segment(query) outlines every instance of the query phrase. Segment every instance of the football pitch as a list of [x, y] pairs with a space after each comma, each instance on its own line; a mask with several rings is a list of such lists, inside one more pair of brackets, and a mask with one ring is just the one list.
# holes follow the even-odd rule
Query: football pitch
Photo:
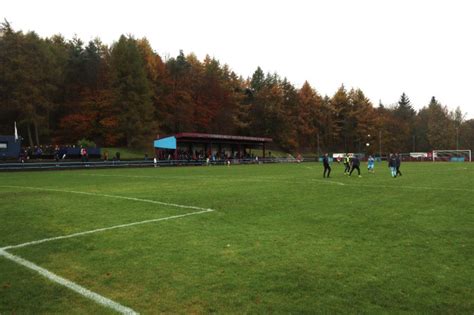
[[15, 172], [0, 173], [0, 314], [47, 313], [75, 314], [152, 313], [208, 314], [317, 313], [474, 313], [474, 163], [403, 163], [401, 177], [391, 179], [386, 163], [376, 163], [375, 174], [368, 174], [364, 163], [362, 177], [343, 175], [343, 165], [332, 164], [332, 179], [322, 179], [322, 165], [315, 163], [230, 166], [108, 169], [87, 169], [67, 171]]

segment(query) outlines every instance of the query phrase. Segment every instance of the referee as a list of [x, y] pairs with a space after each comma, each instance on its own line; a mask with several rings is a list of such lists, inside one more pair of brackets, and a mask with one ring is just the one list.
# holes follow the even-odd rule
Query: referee
[[348, 154], [346, 153], [344, 157], [344, 164], [345, 168], [344, 173], [345, 175], [349, 174], [350, 168], [351, 170], [350, 163], [350, 158]]

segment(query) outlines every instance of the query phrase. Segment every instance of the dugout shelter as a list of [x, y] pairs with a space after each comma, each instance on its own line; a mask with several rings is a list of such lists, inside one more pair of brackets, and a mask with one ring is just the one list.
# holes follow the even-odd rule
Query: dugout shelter
[[0, 157], [3, 161], [3, 159], [12, 158], [18, 158], [20, 153], [21, 145], [21, 140], [19, 139], [15, 139], [15, 136], [4, 136], [0, 135]]
[[208, 158], [213, 159], [243, 159], [253, 157], [252, 149], [262, 149], [262, 157], [265, 158], [266, 152], [266, 145], [272, 141], [272, 138], [213, 134], [197, 133], [188, 133], [186, 132], [157, 138], [154, 142], [155, 151], [157, 158], [161, 160], [170, 159], [193, 159], [195, 160]]

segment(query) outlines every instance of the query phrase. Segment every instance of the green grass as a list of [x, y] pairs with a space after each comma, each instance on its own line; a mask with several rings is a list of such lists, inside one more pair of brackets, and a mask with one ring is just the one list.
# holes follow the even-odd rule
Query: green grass
[[103, 157], [104, 153], [104, 152], [108, 151], [109, 155], [109, 159], [112, 160], [116, 153], [116, 152], [120, 152], [120, 159], [123, 160], [140, 160], [144, 159], [145, 154], [147, 154], [149, 159], [153, 159], [154, 155], [154, 153], [153, 149], [147, 149], [143, 150], [137, 149], [133, 149], [122, 147], [103, 147], [105, 148], [101, 148], [101, 153]]
[[[474, 307], [474, 164], [406, 163], [402, 165], [403, 177], [392, 179], [385, 164], [376, 164], [376, 174], [363, 173], [363, 178], [344, 176], [342, 165], [333, 165], [332, 179], [322, 179], [322, 166], [314, 162], [297, 164], [247, 165], [227, 167], [200, 167], [85, 170], [20, 173], [0, 173], [0, 247], [100, 228], [192, 212], [196, 210], [115, 198], [25, 188], [36, 187], [130, 197], [215, 209], [213, 212], [101, 232], [13, 249], [8, 251], [141, 313], [212, 313], [231, 314], [254, 313], [450, 313], [473, 314]], [[113, 312], [15, 263], [0, 256], [0, 314], [45, 313], [109, 314]]]

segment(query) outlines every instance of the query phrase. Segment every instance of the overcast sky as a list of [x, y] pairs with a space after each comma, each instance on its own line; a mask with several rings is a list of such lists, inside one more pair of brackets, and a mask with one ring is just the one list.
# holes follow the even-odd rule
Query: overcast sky
[[122, 34], [131, 34], [137, 37], [147, 37], [155, 51], [163, 57], [175, 57], [181, 48], [185, 54], [193, 52], [201, 59], [208, 54], [227, 64], [238, 74], [248, 78], [259, 65], [265, 72], [276, 72], [299, 87], [307, 80], [320, 94], [332, 96], [341, 84], [363, 90], [376, 107], [380, 99], [386, 105], [396, 103], [403, 92], [407, 93], [416, 110], [428, 104], [432, 96], [452, 110], [458, 106], [474, 119], [474, 94], [472, 90], [474, 83], [474, 2], [469, 0], [323, 0], [306, 1], [298, 0], [277, 1], [239, 0], [124, 1], [86, 0], [77, 1], [51, 0], [6, 0], [1, 4], [0, 15], [12, 23], [14, 29], [26, 31], [32, 30], [45, 37], [60, 33], [69, 40], [75, 35], [87, 42], [98, 36], [104, 43], [111, 44]]

